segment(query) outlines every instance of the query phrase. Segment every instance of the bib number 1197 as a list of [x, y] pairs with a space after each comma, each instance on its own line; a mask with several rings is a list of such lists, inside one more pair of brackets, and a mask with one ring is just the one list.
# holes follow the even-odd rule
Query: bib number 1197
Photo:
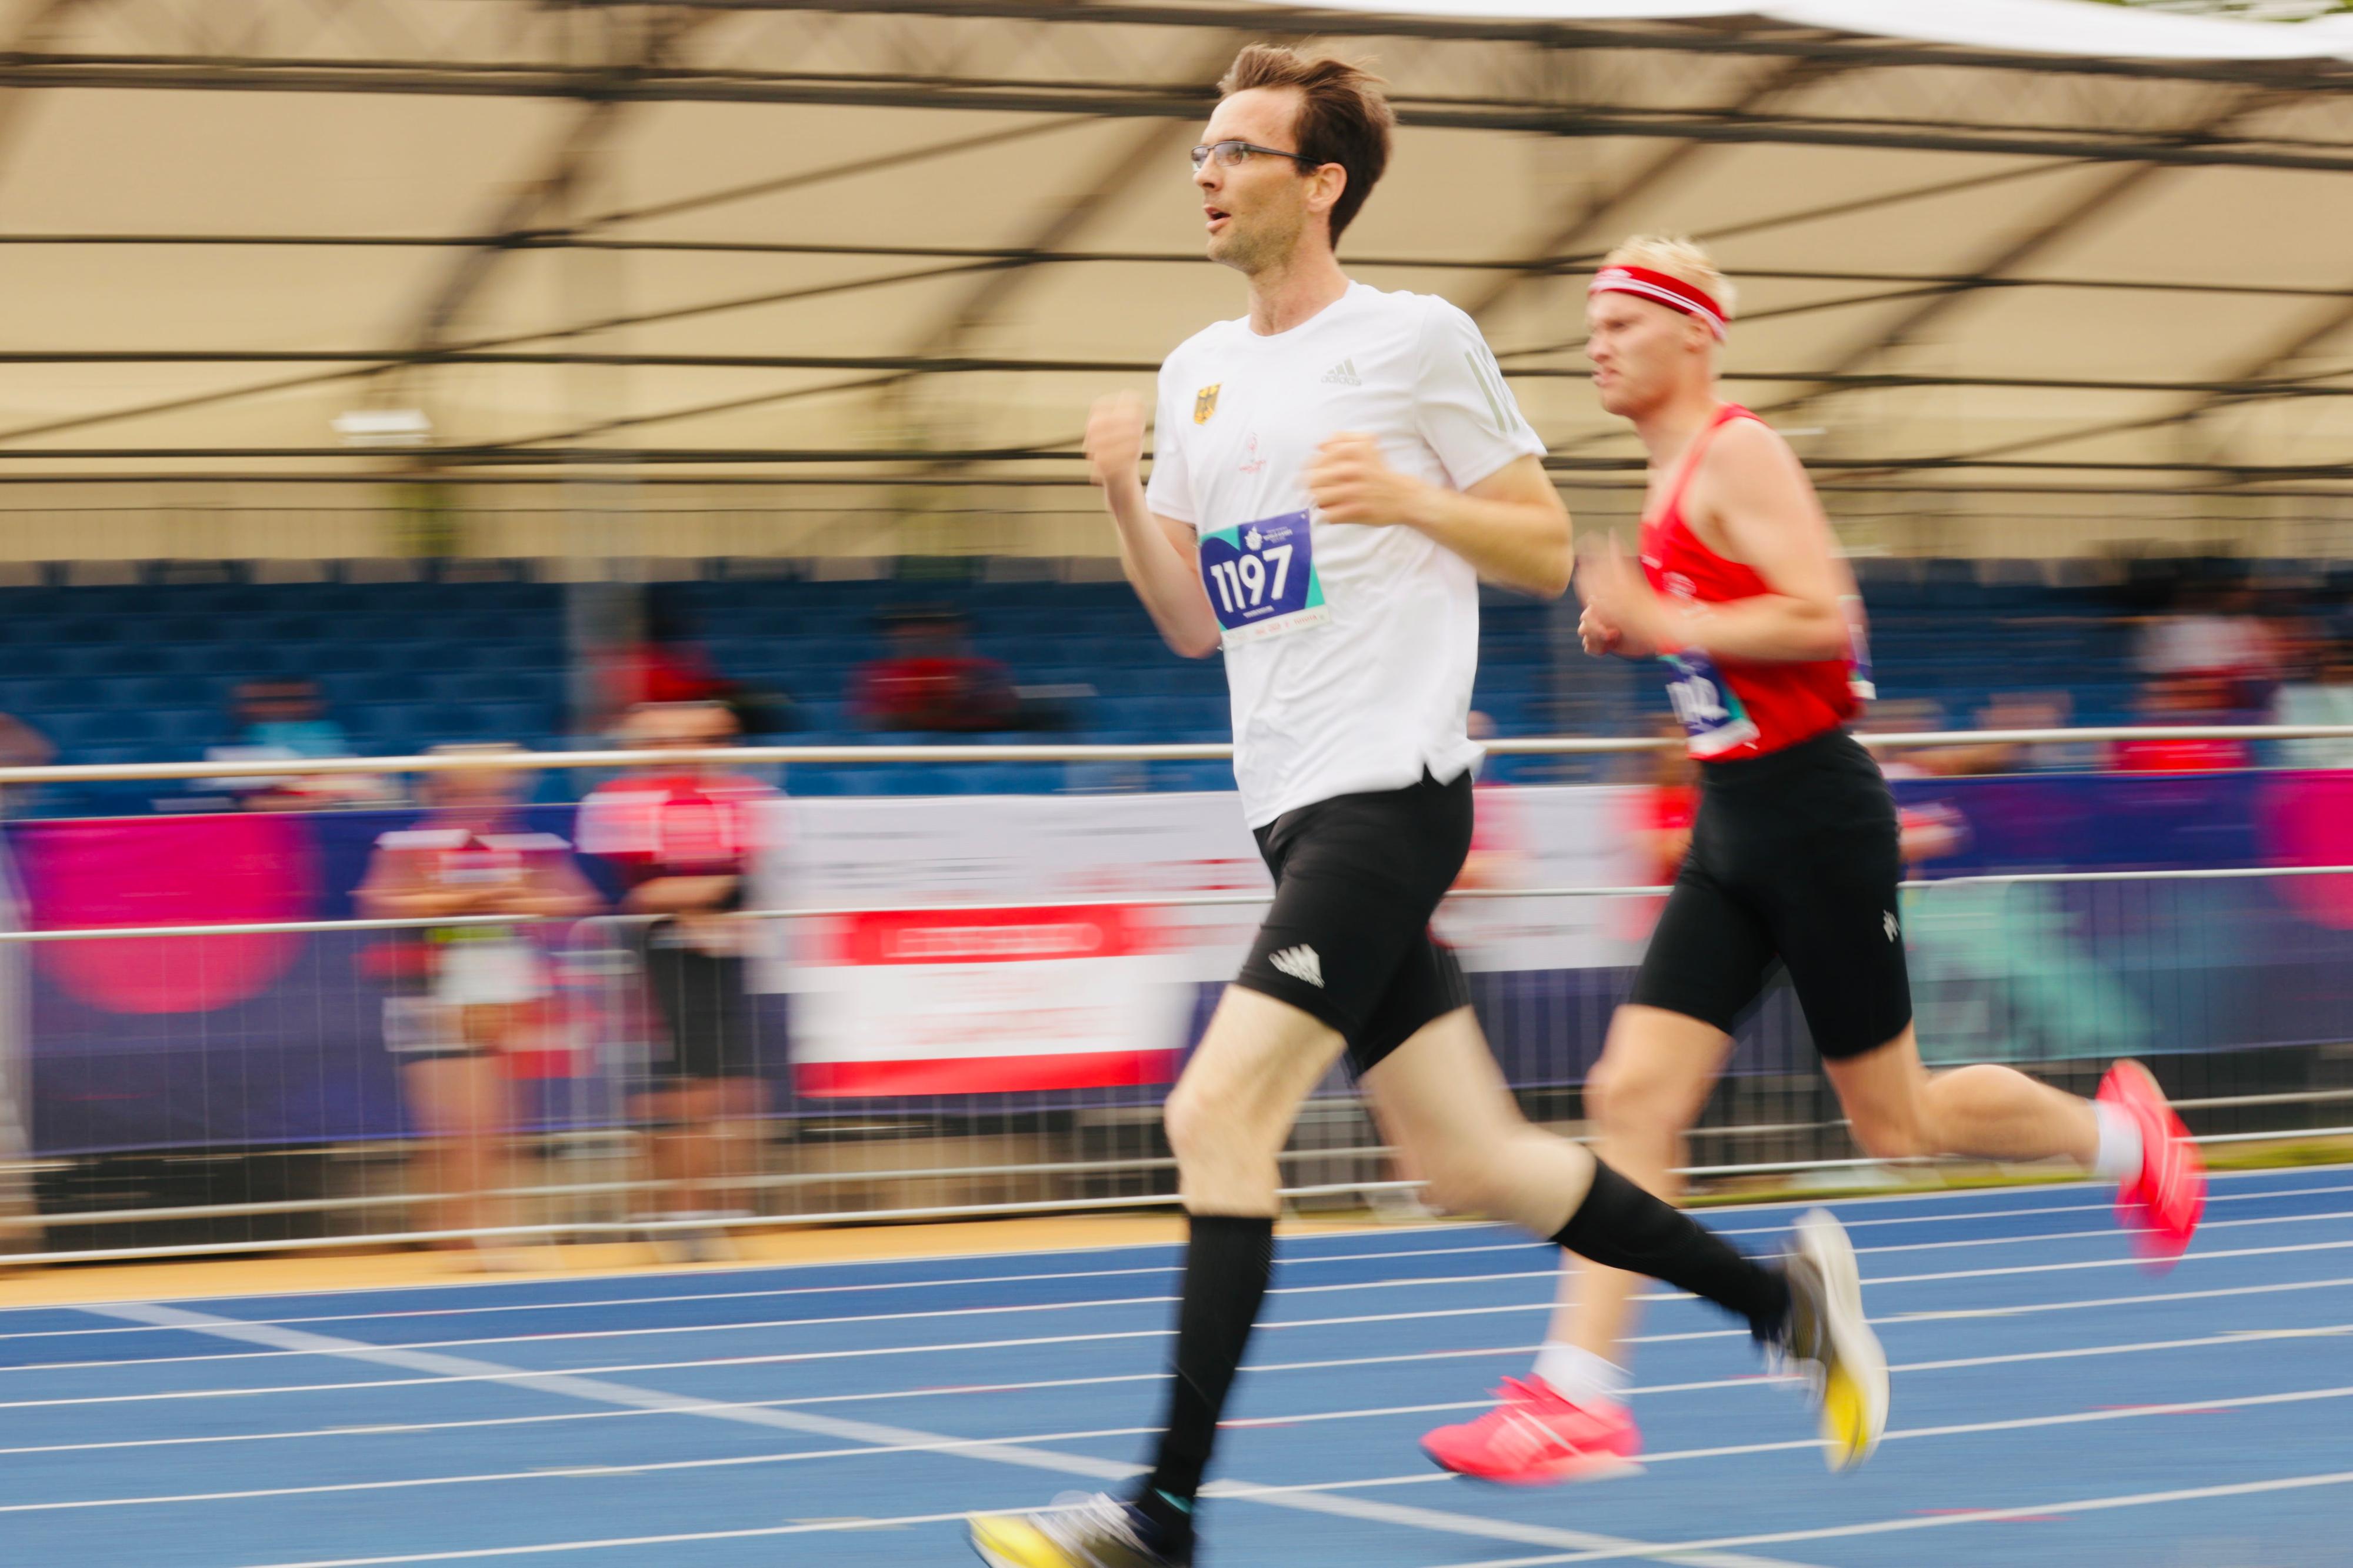
[[1205, 589], [1229, 646], [1275, 637], [1328, 622], [1331, 616], [1315, 567], [1309, 514], [1303, 510], [1225, 530], [1208, 531], [1199, 536], [1199, 561]]
[[[1220, 611], [1229, 616], [1266, 604], [1270, 598], [1280, 602], [1286, 589], [1296, 546], [1286, 544], [1271, 547], [1261, 555], [1242, 555], [1232, 561], [1215, 563], [1207, 569], [1219, 597]], [[1269, 584], [1269, 566], [1271, 570], [1271, 587]]]

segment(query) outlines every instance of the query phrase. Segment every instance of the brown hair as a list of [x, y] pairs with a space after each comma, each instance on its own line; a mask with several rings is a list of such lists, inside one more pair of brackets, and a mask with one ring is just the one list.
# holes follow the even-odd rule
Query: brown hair
[[1217, 86], [1223, 98], [1249, 89], [1295, 88], [1304, 96], [1293, 128], [1300, 155], [1317, 163], [1337, 163], [1345, 171], [1345, 187], [1329, 214], [1331, 240], [1335, 245], [1381, 176], [1388, 162], [1395, 115], [1380, 89], [1380, 79], [1355, 64], [1326, 58], [1311, 58], [1280, 46], [1252, 45], [1242, 49]]

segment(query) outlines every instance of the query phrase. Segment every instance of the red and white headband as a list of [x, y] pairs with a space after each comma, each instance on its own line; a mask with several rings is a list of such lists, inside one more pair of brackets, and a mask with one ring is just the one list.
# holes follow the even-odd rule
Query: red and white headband
[[1727, 324], [1722, 310], [1711, 296], [1693, 284], [1663, 272], [1640, 267], [1615, 266], [1600, 269], [1589, 286], [1588, 295], [1609, 292], [1627, 293], [1648, 299], [1704, 321], [1719, 342], [1726, 339]]

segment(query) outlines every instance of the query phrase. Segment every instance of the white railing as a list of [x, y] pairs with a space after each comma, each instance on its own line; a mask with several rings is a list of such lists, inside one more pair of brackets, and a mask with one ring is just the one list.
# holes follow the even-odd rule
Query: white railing
[[[628, 1202], [656, 1189], [623, 1158], [638, 1134], [624, 1121], [535, 1135], [554, 1179], [514, 1183], [502, 1195], [537, 1207], [530, 1222], [448, 1233], [406, 1226], [365, 1230], [369, 1216], [399, 1215], [444, 1195], [407, 1186], [300, 1198], [0, 1216], [0, 1233], [173, 1221], [235, 1222], [328, 1213], [361, 1226], [350, 1233], [41, 1251], [0, 1241], [0, 1264], [308, 1249], [323, 1246], [463, 1239], [601, 1237], [733, 1226], [993, 1215], [1166, 1206], [1175, 1201], [1151, 1107], [1138, 1104], [1087, 1131], [940, 1136], [914, 1130], [889, 1139], [880, 1163], [742, 1172], [723, 1184], [765, 1211], [699, 1221], [630, 1217]], [[1137, 762], [1227, 758], [1230, 745], [926, 745], [791, 746], [271, 760], [273, 774], [434, 773], [476, 769], [614, 769], [696, 762], [730, 764]], [[490, 915], [430, 918], [252, 921], [0, 931], [0, 952], [27, 944], [279, 934], [348, 936], [404, 930], [549, 924], [529, 917]], [[1298, 1175], [1283, 1191], [1293, 1199], [1409, 1191], [1416, 1184], [1380, 1173], [1388, 1154], [1351, 1098], [1320, 1102], [1339, 1136], [1324, 1147], [1306, 1136], [1282, 1157]], [[2353, 726], [2169, 726], [1878, 734], [1858, 737], [1874, 748], [2178, 739], [2353, 739]], [[1977, 874], [1906, 882], [1917, 898], [2070, 883], [2198, 883], [2353, 875], [2353, 865]], [[258, 764], [248, 761], [0, 768], [0, 784], [251, 777]], [[1893, 1162], [1819, 1155], [1692, 1164], [1684, 1173], [1700, 1179], [1881, 1169]], [[1650, 738], [1550, 737], [1490, 742], [1499, 755], [1609, 754], [1671, 748], [1680, 742]], [[1252, 891], [992, 903], [995, 908], [1250, 906], [1272, 895]], [[2353, 1100], [2353, 1089], [2323, 1089], [2202, 1097], [2181, 1103], [2200, 1116]], [[1700, 1132], [1703, 1139], [1836, 1139], [1841, 1122], [1788, 1116], [1781, 1114]], [[1655, 886], [1464, 889], [1454, 899], [1649, 898], [1667, 890]], [[2206, 1133], [2213, 1143], [2353, 1136], [2353, 1126]], [[741, 919], [792, 921], [842, 917], [907, 906], [830, 906], [749, 911]], [[634, 988], [640, 981], [625, 960], [610, 964], [602, 984]], [[407, 1169], [399, 1151], [383, 1144], [348, 1153]], [[594, 1070], [618, 1075], [628, 1065], [607, 1050]], [[935, 1163], [907, 1156], [929, 1144], [944, 1151]], [[1144, 1189], [1108, 1193], [1086, 1189], [1109, 1182]], [[971, 1202], [947, 1196], [983, 1189], [997, 1194]], [[600, 917], [597, 925], [626, 926], [630, 917]], [[915, 1104], [910, 1123], [936, 1111]], [[1353, 1172], [1339, 1182], [1302, 1178]], [[566, 1171], [573, 1160], [602, 1168]]]
[[[0, 768], [0, 785], [252, 777], [257, 773], [316, 775], [568, 769], [611, 769], [688, 763], [776, 764], [1130, 762], [1227, 760], [1234, 753], [1230, 742], [1159, 744], [866, 744], [815, 746], [733, 746], [706, 750], [584, 750], [431, 755], [67, 764]], [[2144, 740], [2233, 739], [2249, 742], [2353, 738], [2353, 725], [2194, 725], [2023, 729], [1856, 734], [1861, 743], [1874, 750], [2016, 744], [2099, 743]], [[1669, 737], [1501, 737], [1482, 743], [1491, 754], [1520, 756], [1607, 755], [1677, 749], [1683, 742]]]

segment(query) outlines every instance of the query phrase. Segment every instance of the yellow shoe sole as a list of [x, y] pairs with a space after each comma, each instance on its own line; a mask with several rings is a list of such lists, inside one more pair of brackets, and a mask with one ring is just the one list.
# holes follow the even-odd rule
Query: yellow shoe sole
[[969, 1523], [969, 1541], [979, 1556], [994, 1568], [1074, 1568], [1070, 1558], [1027, 1520], [1018, 1515], [974, 1517]]

